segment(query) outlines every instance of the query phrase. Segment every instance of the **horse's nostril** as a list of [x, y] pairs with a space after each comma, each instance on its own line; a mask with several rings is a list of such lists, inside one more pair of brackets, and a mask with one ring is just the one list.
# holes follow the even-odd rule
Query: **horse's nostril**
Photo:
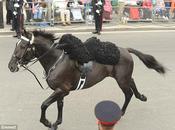
[[11, 72], [14, 72], [15, 69], [11, 66], [9, 68]]
[[15, 70], [16, 73], [19, 69], [18, 66]]
[[10, 66], [8, 67], [11, 72], [16, 72], [20, 69], [17, 67]]

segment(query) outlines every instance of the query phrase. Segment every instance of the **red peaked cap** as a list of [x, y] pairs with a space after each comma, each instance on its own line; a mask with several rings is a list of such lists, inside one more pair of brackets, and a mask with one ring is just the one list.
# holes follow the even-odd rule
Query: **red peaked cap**
[[105, 125], [112, 125], [116, 124], [118, 120], [120, 120], [122, 113], [120, 107], [114, 102], [106, 100], [107, 101], [102, 101], [97, 104], [95, 108], [95, 114], [96, 118], [100, 121], [98, 122]]

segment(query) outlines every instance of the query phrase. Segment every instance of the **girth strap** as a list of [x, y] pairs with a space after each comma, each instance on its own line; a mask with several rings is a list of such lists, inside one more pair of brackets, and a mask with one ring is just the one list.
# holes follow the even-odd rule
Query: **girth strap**
[[81, 90], [83, 88], [86, 81], [86, 77], [82, 78], [81, 76], [80, 79], [76, 89], [74, 90]]

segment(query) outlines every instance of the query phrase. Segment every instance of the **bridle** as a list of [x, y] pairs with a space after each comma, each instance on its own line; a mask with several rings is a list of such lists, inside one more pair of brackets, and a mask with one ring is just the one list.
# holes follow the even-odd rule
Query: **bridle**
[[[29, 52], [33, 54], [33, 57], [35, 57], [35, 48], [33, 44], [34, 38], [33, 34], [31, 40], [30, 40], [27, 38], [23, 36], [21, 36], [21, 38], [16, 44], [16, 46], [17, 48], [18, 44], [22, 42], [23, 39], [26, 43], [25, 43], [27, 47], [26, 47], [22, 56], [20, 57], [19, 57], [14, 54], [13, 55], [12, 57], [16, 58], [18, 62], [18, 63], [20, 66], [25, 65], [25, 62], [23, 62], [27, 59], [25, 59], [25, 55], [29, 53]], [[27, 61], [27, 63], [32, 62], [36, 59], [32, 59], [32, 60]]]
[[[33, 65], [46, 55], [52, 50], [57, 43], [53, 43], [51, 47], [50, 47], [48, 51], [47, 51], [43, 54], [37, 58], [32, 59], [26, 62], [29, 63], [33, 63], [27, 66], [24, 61], [26, 54], [30, 52], [31, 53], [33, 54], [33, 57], [36, 57], [36, 50], [34, 44], [34, 35], [32, 34], [31, 40], [23, 36], [21, 36], [21, 38], [16, 44], [16, 48], [18, 44], [23, 40], [26, 42], [27, 46], [21, 58], [16, 56], [16, 55], [11, 56], [15, 58], [16, 58], [18, 62], [18, 64], [26, 70], [30, 72], [35, 78], [42, 89], [44, 89], [44, 88], [38, 79], [34, 72], [33, 72], [28, 68], [31, 67]], [[55, 64], [51, 67], [47, 76], [47, 78], [51, 70], [53, 70], [53, 67], [54, 69], [56, 63], [61, 59], [63, 54], [64, 54], [64, 50], [62, 54], [61, 53], [61, 58], [59, 57]]]

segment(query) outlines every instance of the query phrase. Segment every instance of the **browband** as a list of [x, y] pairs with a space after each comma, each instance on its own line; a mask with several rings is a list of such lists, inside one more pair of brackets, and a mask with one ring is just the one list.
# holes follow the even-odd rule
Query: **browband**
[[30, 41], [28, 38], [27, 38], [23, 36], [21, 36], [21, 39], [26, 41], [29, 42], [31, 43], [29, 44], [33, 44], [34, 40], [34, 36], [33, 33]]
[[27, 38], [23, 36], [21, 36], [21, 39], [26, 41], [28, 42], [31, 41]]

